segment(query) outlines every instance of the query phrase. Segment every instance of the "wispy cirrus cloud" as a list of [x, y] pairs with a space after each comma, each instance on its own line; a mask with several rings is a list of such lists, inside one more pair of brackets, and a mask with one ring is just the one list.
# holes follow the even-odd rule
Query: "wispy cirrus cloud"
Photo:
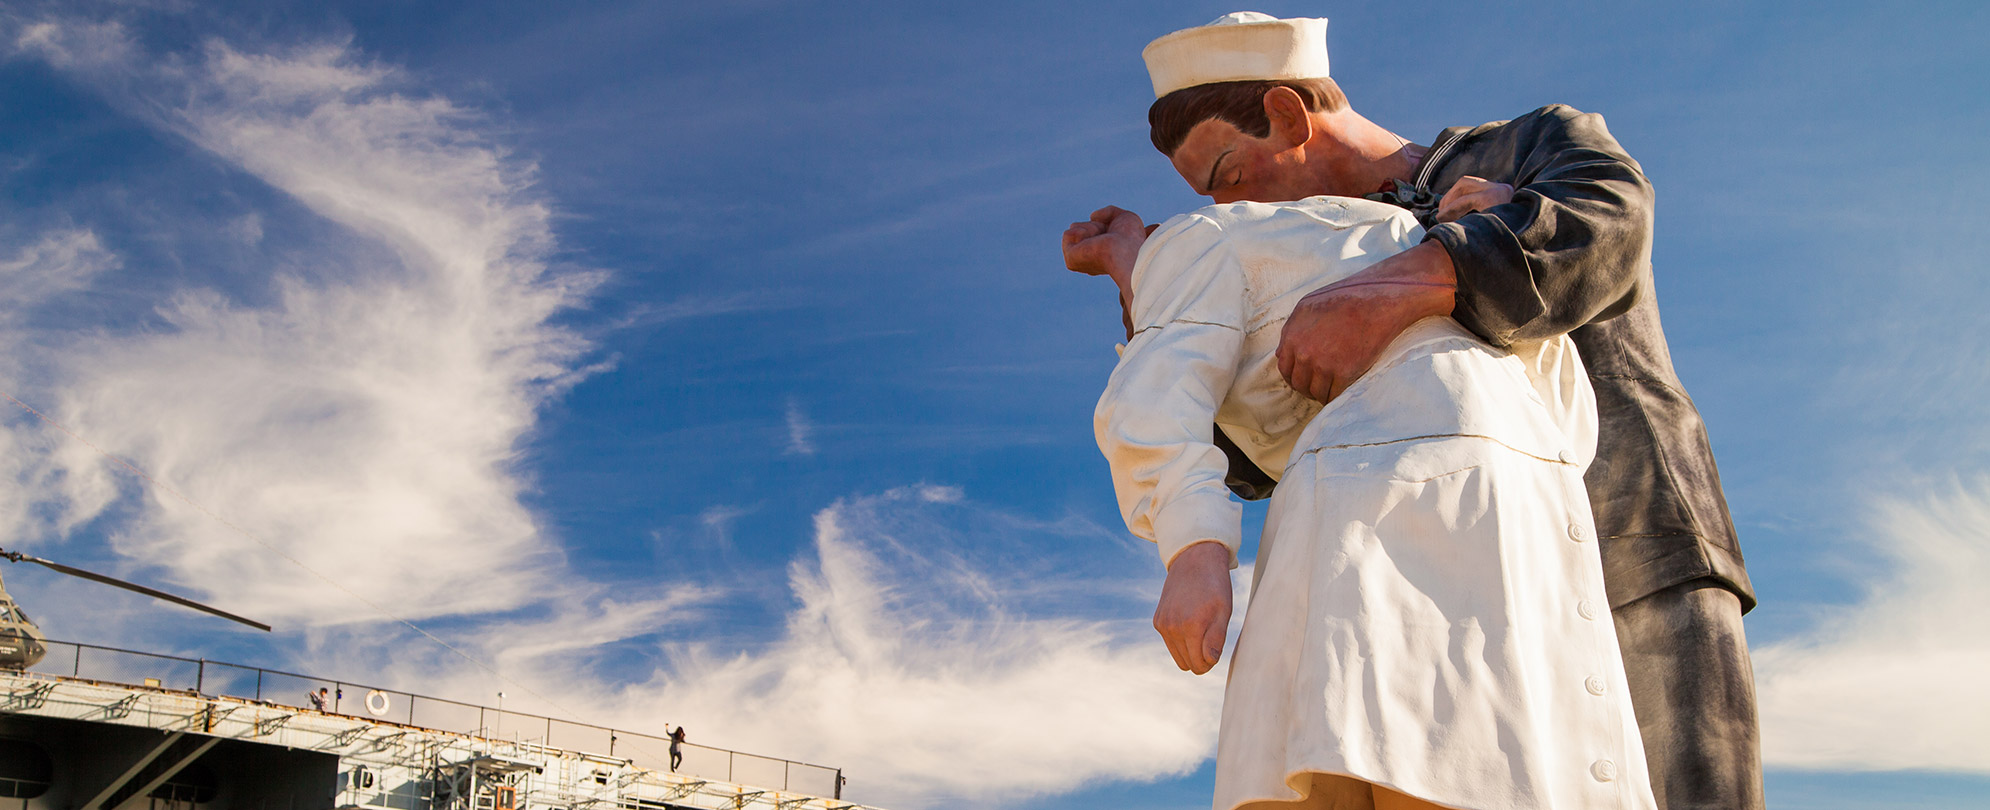
[[[795, 603], [783, 630], [763, 645], [740, 651], [694, 642], [667, 645], [664, 662], [649, 678], [611, 689], [599, 682], [575, 683], [557, 659], [542, 660], [522, 678], [561, 682], [569, 704], [642, 730], [682, 724], [705, 743], [839, 766], [850, 775], [855, 800], [891, 807], [998, 807], [1022, 797], [1066, 791], [1104, 779], [1142, 780], [1186, 773], [1212, 752], [1222, 679], [1178, 672], [1144, 618], [1152, 594], [1094, 571], [1074, 572], [1057, 565], [1014, 565], [998, 540], [1021, 541], [1017, 534], [1075, 531], [1089, 540], [1094, 527], [1031, 522], [978, 504], [956, 487], [921, 484], [841, 500], [815, 513], [811, 553], [790, 565], [789, 584]], [[1109, 618], [1078, 619], [1075, 601], [1097, 602], [1103, 593]], [[1141, 577], [1152, 571], [1144, 565], [1126, 565]]]
[[103, 247], [96, 234], [88, 230], [69, 229], [45, 233], [29, 244], [21, 245], [11, 257], [0, 259], [0, 323], [18, 327], [19, 319], [53, 298], [87, 289], [97, 276], [118, 264], [118, 258]]
[[802, 296], [790, 292], [757, 290], [723, 295], [687, 295], [671, 301], [639, 304], [617, 322], [618, 328], [642, 328], [658, 326], [686, 320], [741, 313], [789, 309], [804, 305], [805, 301]]
[[748, 507], [729, 505], [716, 505], [707, 508], [698, 514], [698, 521], [716, 545], [723, 549], [730, 549], [733, 544], [733, 526], [739, 519], [757, 511], [758, 507]]
[[[302, 204], [309, 213], [339, 226], [309, 256], [259, 280], [268, 290], [246, 295], [196, 283], [165, 291], [152, 307], [157, 324], [72, 323], [35, 332], [43, 368], [23, 395], [43, 404], [51, 415], [216, 514], [130, 479], [84, 447], [60, 444], [24, 497], [62, 522], [15, 526], [10, 539], [52, 535], [101, 517], [117, 554], [232, 608], [280, 624], [316, 625], [376, 619], [341, 589], [409, 618], [514, 609], [521, 593], [561, 598], [562, 551], [519, 500], [525, 484], [513, 461], [542, 404], [577, 379], [589, 344], [551, 319], [581, 302], [594, 278], [549, 269], [549, 209], [532, 193], [533, 166], [478, 135], [478, 115], [409, 86], [398, 72], [333, 43], [253, 53], [212, 40], [193, 53], [150, 54], [114, 22], [53, 18], [13, 26], [14, 55], [62, 69], [130, 115], [187, 142]], [[7, 306], [19, 312], [52, 295], [83, 290], [118, 260], [86, 231], [65, 231], [13, 248]], [[236, 237], [252, 243], [262, 230], [261, 212], [237, 216]], [[505, 560], [503, 567], [464, 566], [465, 558]], [[285, 556], [321, 573], [336, 586], [304, 573]]]
[[1765, 760], [1771, 766], [1843, 770], [1927, 769], [1990, 772], [1990, 744], [1981, 732], [1990, 725], [1990, 698], [1979, 689], [1958, 688], [1976, 673], [1990, 671], [1990, 634], [1980, 620], [1990, 609], [1990, 478], [1953, 481], [1915, 496], [1895, 496], [1880, 501], [1870, 519], [1870, 552], [1883, 563], [1858, 602], [1822, 612], [1811, 631], [1754, 650]]
[[[28, 395], [30, 382], [47, 373], [38, 345], [47, 340], [28, 323], [43, 306], [88, 289], [96, 278], [119, 264], [117, 257], [105, 249], [96, 235], [89, 230], [61, 230], [42, 234], [33, 241], [16, 247], [13, 254], [0, 260], [0, 389], [12, 395]], [[80, 459], [87, 449], [70, 444], [11, 403], [0, 403], [0, 485], [0, 543], [14, 545], [19, 540], [69, 528], [102, 508], [110, 493], [65, 478], [55, 458]], [[66, 493], [59, 504], [43, 504], [54, 493]]]
[[813, 456], [817, 451], [814, 442], [814, 426], [796, 398], [791, 397], [788, 401], [785, 413], [785, 421], [787, 429], [787, 443], [785, 452], [790, 455]]

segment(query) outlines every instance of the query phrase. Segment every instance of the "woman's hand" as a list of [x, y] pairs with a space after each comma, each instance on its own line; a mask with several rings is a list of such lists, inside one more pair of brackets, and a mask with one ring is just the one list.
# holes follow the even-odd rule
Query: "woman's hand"
[[1479, 177], [1464, 176], [1441, 199], [1435, 218], [1437, 223], [1451, 222], [1471, 213], [1504, 204], [1512, 200], [1515, 190], [1511, 185], [1489, 181]]
[[1233, 607], [1230, 574], [1230, 551], [1220, 543], [1208, 541], [1191, 545], [1177, 553], [1171, 562], [1154, 618], [1155, 625], [1179, 668], [1199, 675], [1208, 672], [1220, 660]]
[[1115, 206], [1108, 206], [1094, 212], [1088, 221], [1073, 223], [1063, 234], [1061, 245], [1067, 268], [1083, 274], [1110, 276], [1119, 287], [1123, 298], [1131, 298], [1131, 273], [1141, 247], [1151, 229], [1146, 228], [1138, 215]]

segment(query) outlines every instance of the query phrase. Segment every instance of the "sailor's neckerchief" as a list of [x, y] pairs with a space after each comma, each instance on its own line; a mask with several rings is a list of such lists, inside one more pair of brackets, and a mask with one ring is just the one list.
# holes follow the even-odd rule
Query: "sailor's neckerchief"
[[1419, 222], [1429, 228], [1443, 197], [1429, 188], [1429, 182], [1436, 169], [1448, 155], [1448, 153], [1471, 129], [1467, 128], [1452, 135], [1428, 154], [1417, 172], [1413, 184], [1407, 185], [1398, 180], [1390, 179], [1382, 190], [1366, 195], [1365, 199], [1391, 204], [1410, 210]]

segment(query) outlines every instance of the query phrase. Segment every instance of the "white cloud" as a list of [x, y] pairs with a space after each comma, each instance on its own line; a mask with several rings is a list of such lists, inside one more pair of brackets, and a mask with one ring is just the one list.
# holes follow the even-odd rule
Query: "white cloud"
[[16, 324], [20, 318], [35, 308], [57, 297], [86, 289], [95, 277], [118, 265], [118, 259], [103, 247], [95, 234], [88, 230], [62, 230], [44, 234], [34, 243], [20, 247], [12, 258], [0, 259], [0, 325]]
[[[44, 426], [12, 402], [0, 403], [0, 502], [0, 543], [14, 543], [20, 538], [44, 536], [68, 528], [103, 507], [114, 495], [103, 476], [91, 474], [64, 475], [57, 458], [77, 459], [89, 451]], [[104, 249], [96, 235], [86, 229], [49, 232], [0, 261], [0, 390], [16, 397], [30, 395], [31, 381], [46, 373], [44, 353], [28, 320], [44, 305], [88, 289], [91, 281], [119, 264], [117, 257]], [[36, 506], [47, 492], [66, 491], [55, 515], [37, 515]]]
[[[49, 338], [45, 376], [31, 393], [49, 414], [276, 549], [271, 551], [157, 487], [138, 485], [74, 442], [58, 445], [28, 496], [65, 519], [56, 531], [103, 514], [119, 494], [137, 509], [119, 513], [110, 536], [118, 554], [239, 612], [286, 626], [376, 620], [377, 615], [283, 559], [290, 555], [357, 594], [409, 618], [502, 610], [566, 595], [563, 554], [519, 500], [524, 485], [512, 462], [541, 405], [578, 376], [586, 342], [548, 321], [580, 300], [592, 279], [548, 270], [549, 212], [531, 193], [532, 167], [478, 136], [475, 116], [440, 98], [407, 92], [394, 70], [365, 62], [338, 44], [252, 55], [215, 41], [191, 59], [143, 56], [113, 25], [55, 21], [26, 26], [21, 49], [77, 74], [134, 115], [173, 132], [291, 196], [348, 233], [315, 246], [323, 262], [271, 280], [270, 304], [248, 306], [212, 289], [183, 287], [155, 303], [162, 327], [134, 330], [107, 322]], [[37, 298], [77, 289], [110, 260], [89, 234], [55, 233], [20, 251], [0, 273], [25, 282], [0, 296]], [[33, 537], [37, 527], [16, 525], [10, 534]]]
[[[789, 588], [795, 603], [783, 627], [759, 644], [710, 641], [713, 625], [731, 615], [720, 590], [681, 586], [630, 604], [590, 597], [560, 602], [536, 617], [490, 617], [450, 638], [516, 679], [508, 683], [404, 632], [328, 627], [295, 666], [307, 672], [369, 671], [381, 684], [491, 705], [495, 691], [506, 691], [505, 707], [656, 735], [682, 724], [697, 744], [841, 768], [851, 780], [847, 799], [895, 809], [1001, 807], [1021, 798], [1094, 786], [1104, 780], [1149, 780], [1191, 772], [1213, 752], [1222, 690], [1221, 675], [1195, 677], [1177, 670], [1145, 618], [1156, 588], [1151, 568], [1112, 550], [1134, 581], [1116, 581], [1109, 571], [1073, 571], [1063, 560], [1018, 566], [1011, 545], [1045, 532], [1092, 540], [1089, 529], [1028, 520], [977, 504], [957, 488], [921, 484], [839, 501], [814, 515], [813, 552], [789, 566]], [[657, 633], [698, 640], [657, 645], [629, 640]], [[649, 670], [628, 667], [630, 658], [661, 661]]]
[[930, 503], [958, 503], [964, 498], [964, 491], [958, 487], [922, 484], [913, 489], [920, 498]]
[[[839, 501], [814, 516], [813, 553], [790, 565], [789, 585], [796, 604], [772, 638], [744, 649], [704, 640], [728, 613], [718, 590], [684, 587], [631, 605], [579, 599], [532, 618], [496, 617], [456, 636], [465, 648], [496, 663], [517, 682], [505, 683], [432, 645], [357, 628], [330, 628], [297, 665], [306, 671], [350, 671], [358, 660], [385, 685], [491, 704], [495, 691], [506, 691], [505, 707], [658, 735], [681, 723], [694, 743], [841, 768], [851, 780], [847, 799], [895, 809], [1001, 807], [1020, 798], [1093, 786], [1104, 780], [1146, 780], [1188, 773], [1213, 753], [1222, 689], [1221, 675], [1195, 677], [1177, 670], [1145, 618], [1154, 591], [1150, 567], [1129, 564], [1138, 585], [1052, 561], [1025, 570], [1010, 558], [1018, 533], [1065, 531], [979, 506], [955, 488], [921, 484]], [[658, 653], [662, 661], [649, 671], [592, 665], [610, 651]], [[653, 646], [623, 642], [661, 630], [702, 640]], [[1072, 599], [1107, 603], [1104, 619], [1073, 619]]]
[[738, 519], [756, 512], [759, 507], [745, 507], [726, 505], [715, 505], [702, 511], [699, 516], [699, 522], [719, 547], [729, 549], [732, 545], [732, 526]]
[[245, 245], [254, 246], [261, 242], [264, 236], [262, 220], [258, 214], [252, 212], [231, 220], [224, 228], [225, 232]]
[[786, 422], [788, 434], [788, 443], [785, 453], [792, 455], [815, 455], [816, 448], [813, 442], [813, 426], [797, 400], [790, 398], [787, 404], [786, 415]]
[[[1070, 584], [972, 561], [1000, 555], [998, 549], [977, 555], [968, 546], [975, 540], [948, 526], [996, 524], [1001, 517], [962, 499], [957, 489], [921, 485], [840, 501], [816, 514], [813, 559], [794, 563], [789, 576], [798, 603], [782, 635], [760, 650], [736, 654], [699, 644], [671, 648], [670, 664], [652, 680], [589, 701], [639, 731], [682, 723], [707, 743], [843, 767], [860, 801], [898, 808], [996, 806], [1021, 796], [1069, 790], [1102, 779], [1148, 779], [1187, 772], [1211, 753], [1221, 695], [1221, 676], [1195, 677], [1177, 671], [1144, 619], [1145, 605], [1122, 605], [1131, 616], [1121, 621], [1082, 621], [1035, 609], [1034, 595]], [[1053, 574], [1057, 579], [1098, 582], [1097, 572]]]
[[721, 296], [703, 295], [690, 295], [666, 302], [638, 304], [616, 324], [622, 328], [649, 327], [659, 326], [685, 320], [731, 314], [793, 308], [805, 304], [803, 297], [792, 293], [776, 290], [758, 290], [747, 293], [735, 293]]
[[[88, 69], [108, 65], [124, 64], [136, 57], [136, 48], [128, 32], [118, 21], [94, 21], [70, 19], [61, 21], [47, 20], [28, 21], [21, 24], [14, 36], [14, 46], [17, 51], [38, 56], [57, 68], [70, 69]], [[5, 18], [8, 23], [17, 21]]]
[[1872, 550], [1892, 570], [1869, 585], [1860, 602], [1825, 614], [1811, 633], [1754, 650], [1766, 762], [1772, 766], [1854, 770], [1928, 769], [1990, 772], [1990, 742], [1982, 731], [1990, 726], [1990, 699], [1975, 679], [1990, 669], [1990, 630], [1983, 621], [1990, 609], [1990, 479], [1974, 479], [1915, 497], [1883, 500], [1871, 521]]

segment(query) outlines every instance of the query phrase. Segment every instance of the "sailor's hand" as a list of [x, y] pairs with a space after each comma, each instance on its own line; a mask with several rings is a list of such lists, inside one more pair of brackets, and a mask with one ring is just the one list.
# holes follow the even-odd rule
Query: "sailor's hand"
[[1504, 204], [1512, 200], [1515, 190], [1513, 186], [1472, 176], [1464, 176], [1441, 199], [1435, 218], [1436, 223], [1451, 222], [1471, 213]]
[[1456, 275], [1448, 253], [1438, 242], [1430, 241], [1371, 266], [1354, 275], [1310, 293], [1299, 302], [1283, 328], [1277, 354], [1280, 372], [1295, 391], [1322, 402], [1332, 401], [1375, 364], [1383, 350], [1408, 327], [1426, 317], [1451, 314], [1455, 306]]
[[1110, 276], [1125, 294], [1131, 290], [1130, 276], [1140, 249], [1151, 229], [1144, 226], [1138, 215], [1115, 206], [1108, 206], [1094, 212], [1088, 221], [1075, 222], [1064, 232], [1061, 243], [1067, 269], [1088, 275]]
[[1230, 552], [1222, 544], [1212, 541], [1197, 543], [1180, 551], [1171, 562], [1154, 618], [1155, 625], [1179, 668], [1199, 675], [1208, 672], [1221, 658], [1232, 609], [1232, 591], [1230, 577]]

